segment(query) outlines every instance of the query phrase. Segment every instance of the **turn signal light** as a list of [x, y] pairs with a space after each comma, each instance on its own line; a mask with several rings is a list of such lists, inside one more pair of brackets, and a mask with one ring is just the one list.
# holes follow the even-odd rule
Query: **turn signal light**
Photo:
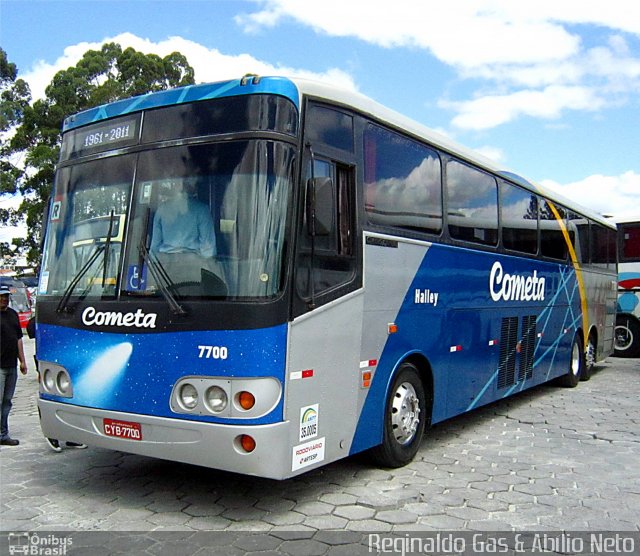
[[240, 439], [240, 443], [242, 448], [244, 451], [249, 453], [255, 450], [256, 444], [255, 440], [250, 436], [248, 435], [241, 435]]
[[255, 403], [255, 399], [254, 395], [247, 391], [243, 391], [238, 394], [238, 403], [243, 410], [249, 410], [254, 407]]

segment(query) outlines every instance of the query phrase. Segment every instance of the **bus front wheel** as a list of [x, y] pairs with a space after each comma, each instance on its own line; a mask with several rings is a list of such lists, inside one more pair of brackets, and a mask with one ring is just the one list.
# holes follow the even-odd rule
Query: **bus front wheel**
[[631, 316], [623, 314], [619, 314], [616, 318], [616, 324], [614, 334], [614, 355], [618, 357], [629, 358], [640, 356], [640, 324]]
[[379, 466], [394, 468], [401, 467], [407, 464], [413, 459], [419, 448], [424, 431], [427, 416], [426, 400], [424, 387], [417, 368], [413, 364], [405, 362], [400, 367], [394, 379], [388, 395], [384, 417], [383, 440], [382, 444], [372, 449], [371, 454], [373, 458]]

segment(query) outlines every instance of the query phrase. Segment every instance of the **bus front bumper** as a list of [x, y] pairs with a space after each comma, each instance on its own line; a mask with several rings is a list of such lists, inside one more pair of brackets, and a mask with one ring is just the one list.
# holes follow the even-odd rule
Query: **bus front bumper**
[[[266, 425], [227, 425], [157, 417], [88, 408], [40, 399], [38, 403], [41, 419], [41, 427], [45, 437], [82, 443], [92, 446], [197, 465], [233, 472], [275, 479], [284, 479], [298, 473], [291, 472], [290, 425], [288, 421]], [[242, 434], [249, 434], [255, 441], [255, 449], [249, 453], [243, 451], [238, 439]], [[128, 433], [129, 438], [118, 437], [105, 434], [105, 423], [110, 423], [108, 430], [114, 431], [114, 426], [122, 422], [117, 434]], [[129, 425], [138, 427], [126, 429]]]

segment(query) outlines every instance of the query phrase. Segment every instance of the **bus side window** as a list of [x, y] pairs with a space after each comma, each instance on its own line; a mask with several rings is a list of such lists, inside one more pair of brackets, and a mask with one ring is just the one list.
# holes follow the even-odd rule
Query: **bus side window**
[[373, 225], [396, 228], [423, 233], [439, 234], [442, 229], [442, 199], [441, 160], [437, 151], [421, 143], [376, 125], [368, 124], [364, 131], [364, 169], [365, 209], [368, 222]]
[[508, 182], [500, 182], [501, 200], [502, 241], [505, 248], [514, 251], [531, 254], [536, 254], [538, 250], [538, 201], [537, 196]]
[[451, 237], [456, 239], [488, 245], [496, 245], [498, 238], [498, 205], [496, 180], [490, 175], [455, 160], [450, 160], [447, 164], [446, 180], [448, 199], [448, 226]]
[[615, 268], [617, 256], [616, 249], [616, 231], [608, 228], [598, 223], [591, 222], [591, 233], [592, 237], [591, 244], [591, 263], [602, 268]]
[[542, 200], [539, 206], [540, 210], [540, 231], [541, 237], [540, 242], [542, 255], [553, 259], [565, 261], [567, 259], [568, 249], [558, 218], [565, 219], [565, 210], [561, 207], [557, 205], [551, 205], [547, 200]]
[[567, 230], [572, 242], [578, 263], [589, 263], [589, 224], [587, 219], [578, 214], [571, 211], [567, 210]]

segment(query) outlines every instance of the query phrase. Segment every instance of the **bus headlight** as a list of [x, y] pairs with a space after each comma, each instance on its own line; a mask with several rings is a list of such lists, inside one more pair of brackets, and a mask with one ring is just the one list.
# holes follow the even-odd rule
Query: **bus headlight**
[[207, 389], [206, 394], [205, 402], [208, 407], [211, 411], [215, 413], [219, 413], [225, 410], [227, 406], [228, 402], [227, 394], [225, 392], [221, 387], [217, 386], [213, 386]]
[[282, 386], [279, 380], [273, 377], [232, 378], [224, 377], [196, 376], [191, 375], [183, 377], [175, 383], [171, 392], [169, 402], [171, 410], [176, 413], [206, 416], [227, 419], [256, 419], [268, 414], [278, 405], [282, 398]]
[[185, 383], [180, 389], [179, 396], [179, 400], [182, 406], [186, 409], [191, 410], [195, 408], [198, 402], [198, 393], [196, 389], [193, 385], [189, 383]]
[[54, 392], [55, 388], [55, 372], [51, 369], [47, 368], [44, 372], [43, 378], [43, 382], [45, 389], [49, 392]]
[[40, 393], [67, 398], [73, 397], [73, 384], [69, 373], [65, 368], [58, 364], [44, 361], [38, 361], [38, 365], [40, 377], [39, 384], [39, 389]]
[[58, 389], [60, 393], [64, 395], [69, 393], [71, 384], [69, 375], [64, 371], [60, 371], [57, 375], [56, 380], [56, 384]]

